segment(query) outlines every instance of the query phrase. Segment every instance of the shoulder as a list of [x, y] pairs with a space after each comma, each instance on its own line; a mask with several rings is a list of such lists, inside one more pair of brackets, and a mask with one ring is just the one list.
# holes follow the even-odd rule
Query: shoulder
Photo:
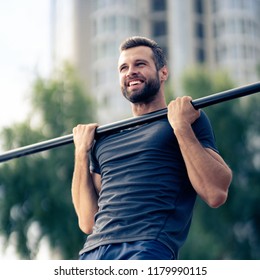
[[218, 151], [216, 146], [215, 137], [214, 131], [210, 121], [208, 117], [204, 111], [200, 110], [200, 116], [192, 125], [193, 130], [196, 136], [202, 145], [206, 148], [206, 147], [212, 149], [217, 152]]
[[212, 126], [210, 120], [207, 115], [203, 110], [200, 110], [200, 115], [198, 119], [192, 124], [193, 129], [198, 131], [200, 130], [209, 129], [207, 130], [212, 130]]

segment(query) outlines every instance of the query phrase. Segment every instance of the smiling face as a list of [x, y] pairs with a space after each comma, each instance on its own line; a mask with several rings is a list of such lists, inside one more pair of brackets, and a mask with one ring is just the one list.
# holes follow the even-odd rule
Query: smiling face
[[122, 51], [120, 56], [118, 65], [120, 81], [121, 90], [126, 99], [133, 103], [149, 103], [153, 101], [158, 93], [160, 89], [161, 83], [160, 78], [153, 59], [153, 54], [152, 50], [148, 47], [144, 46], [138, 46]]

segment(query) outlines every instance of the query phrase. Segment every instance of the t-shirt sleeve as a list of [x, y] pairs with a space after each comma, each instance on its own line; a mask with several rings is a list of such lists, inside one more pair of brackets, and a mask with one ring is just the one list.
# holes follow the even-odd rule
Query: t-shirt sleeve
[[90, 171], [96, 173], [101, 174], [100, 167], [100, 166], [94, 152], [95, 148], [95, 144], [91, 151], [89, 159], [90, 161]]
[[215, 136], [209, 119], [205, 113], [205, 112], [201, 110], [200, 116], [192, 125], [192, 127], [196, 136], [201, 144], [204, 148], [209, 148], [213, 150], [218, 153], [219, 153], [216, 145]]

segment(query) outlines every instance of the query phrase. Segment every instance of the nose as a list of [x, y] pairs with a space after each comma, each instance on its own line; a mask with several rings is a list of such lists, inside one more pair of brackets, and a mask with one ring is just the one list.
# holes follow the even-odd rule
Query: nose
[[138, 72], [135, 66], [130, 66], [129, 65], [128, 70], [126, 74], [126, 77], [128, 77], [132, 76], [137, 75]]

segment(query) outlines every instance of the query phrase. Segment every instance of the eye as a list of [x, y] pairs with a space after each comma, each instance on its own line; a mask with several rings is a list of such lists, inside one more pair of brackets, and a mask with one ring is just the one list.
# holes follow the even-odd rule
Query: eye
[[143, 62], [139, 62], [135, 65], [140, 66], [144, 66], [146, 64]]
[[119, 70], [121, 72], [125, 71], [127, 68], [127, 67], [128, 66], [124, 65], [120, 67]]

